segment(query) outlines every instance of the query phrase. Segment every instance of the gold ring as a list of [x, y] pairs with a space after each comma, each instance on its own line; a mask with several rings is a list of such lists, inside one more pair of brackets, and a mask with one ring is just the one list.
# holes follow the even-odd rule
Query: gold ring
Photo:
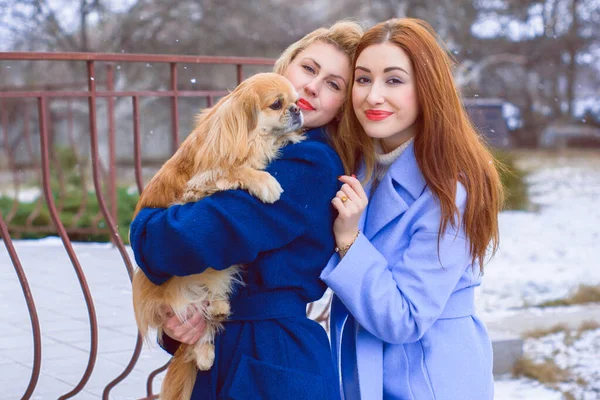
[[342, 196], [341, 200], [342, 202], [346, 202], [348, 199], [348, 197], [344, 196]]

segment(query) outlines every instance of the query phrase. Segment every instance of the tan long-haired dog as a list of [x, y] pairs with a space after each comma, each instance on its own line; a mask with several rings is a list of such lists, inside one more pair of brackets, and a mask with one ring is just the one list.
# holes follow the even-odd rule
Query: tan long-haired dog
[[[196, 127], [171, 158], [166, 162], [143, 190], [134, 215], [143, 207], [166, 207], [172, 204], [198, 200], [217, 191], [242, 188], [266, 203], [273, 203], [279, 199], [282, 189], [276, 179], [264, 170], [269, 162], [276, 157], [280, 148], [288, 142], [298, 142], [303, 139], [299, 130], [302, 124], [302, 116], [295, 103], [297, 95], [292, 85], [282, 76], [270, 72], [248, 78], [213, 107], [198, 114]], [[133, 276], [133, 299], [136, 322], [143, 337], [147, 337], [150, 328], [157, 329], [160, 336], [162, 324], [166, 319], [165, 309], [170, 308], [183, 321], [190, 307], [195, 307], [202, 312], [207, 322], [206, 332], [195, 345], [182, 344], [173, 357], [161, 389], [161, 400], [190, 399], [198, 369], [209, 370], [214, 362], [214, 337], [230, 313], [228, 297], [238, 279], [239, 266], [232, 266], [220, 272], [210, 268], [201, 273], [184, 277], [173, 277], [161, 285], [154, 285], [138, 267]]]

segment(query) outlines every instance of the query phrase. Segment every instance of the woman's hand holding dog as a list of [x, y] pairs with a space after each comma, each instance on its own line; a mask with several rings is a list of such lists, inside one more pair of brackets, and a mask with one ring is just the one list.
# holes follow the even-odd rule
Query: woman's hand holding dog
[[359, 233], [358, 225], [360, 218], [368, 203], [368, 199], [363, 187], [358, 179], [354, 175], [350, 176], [339, 176], [339, 180], [344, 183], [332, 201], [333, 206], [336, 208], [339, 214], [334, 223], [333, 228], [337, 247], [341, 249], [353, 243]]
[[187, 316], [186, 321], [182, 322], [173, 312], [170, 308], [166, 311], [167, 319], [163, 325], [163, 331], [170, 337], [182, 343], [192, 345], [196, 343], [204, 333], [206, 328], [206, 322], [199, 311], [195, 308], [189, 309]]

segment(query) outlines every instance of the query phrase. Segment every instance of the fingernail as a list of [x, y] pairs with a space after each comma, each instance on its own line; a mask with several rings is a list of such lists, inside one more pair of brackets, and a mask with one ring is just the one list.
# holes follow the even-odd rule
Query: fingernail
[[350, 175], [354, 178], [356, 178], [356, 175], [354, 174]]

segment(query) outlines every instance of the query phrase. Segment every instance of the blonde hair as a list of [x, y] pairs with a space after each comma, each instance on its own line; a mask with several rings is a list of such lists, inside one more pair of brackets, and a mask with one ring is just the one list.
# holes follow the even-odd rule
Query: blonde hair
[[323, 27], [317, 29], [306, 35], [286, 48], [277, 60], [272, 71], [283, 76], [291, 62], [296, 58], [298, 54], [317, 41], [328, 43], [334, 45], [338, 50], [347, 55], [350, 63], [352, 62], [355, 49], [363, 34], [364, 30], [361, 24], [352, 20], [343, 20], [338, 22], [327, 28]]
[[[353, 60], [356, 47], [365, 31], [361, 24], [352, 20], [343, 20], [338, 22], [327, 28], [323, 27], [317, 29], [306, 35], [286, 48], [277, 60], [274, 66], [273, 72], [281, 75], [285, 75], [287, 69], [294, 59], [304, 50], [315, 42], [322, 42], [331, 44], [337, 49], [348, 57], [348, 64], [351, 65]], [[327, 124], [326, 129], [329, 140], [336, 151], [342, 147], [336, 144], [337, 131], [339, 120], [335, 118]], [[340, 110], [340, 115], [344, 108], [343, 104]], [[344, 155], [339, 154], [341, 158]]]

